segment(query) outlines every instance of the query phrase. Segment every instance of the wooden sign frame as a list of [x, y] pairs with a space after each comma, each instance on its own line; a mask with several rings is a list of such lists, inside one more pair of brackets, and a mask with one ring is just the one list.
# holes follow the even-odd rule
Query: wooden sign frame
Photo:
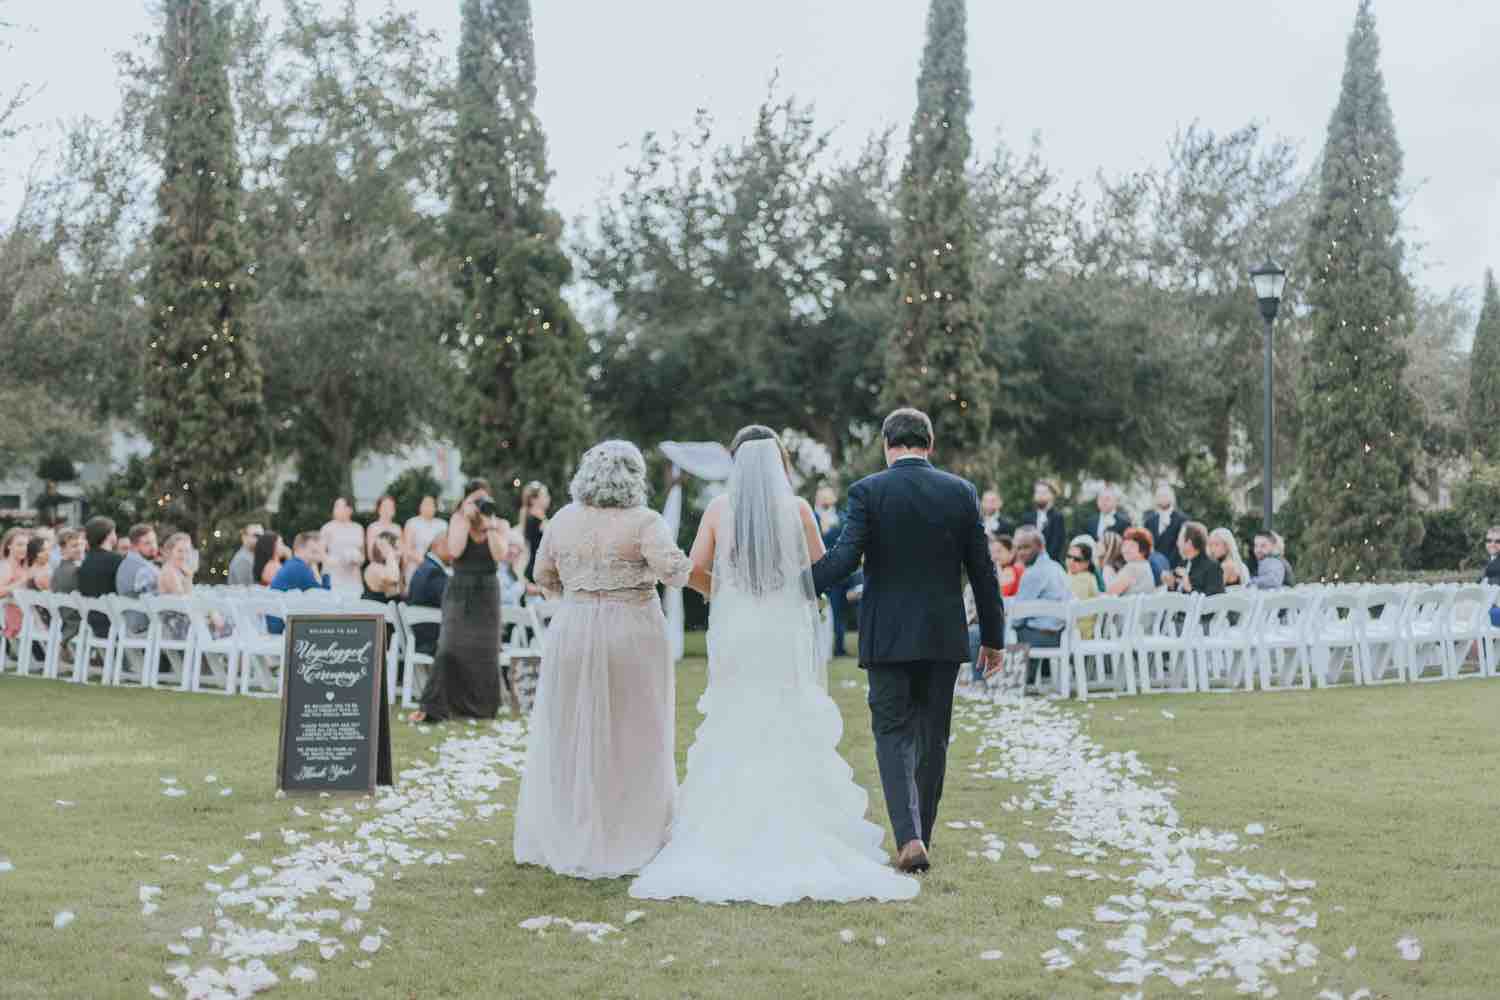
[[[324, 793], [333, 796], [363, 796], [373, 794], [377, 784], [392, 785], [391, 735], [388, 703], [385, 694], [385, 656], [387, 647], [386, 618], [381, 613], [352, 611], [345, 613], [335, 612], [287, 615], [284, 627], [285, 644], [282, 663], [281, 706], [277, 759], [277, 790], [286, 795], [314, 796]], [[320, 622], [332, 624], [369, 622], [375, 624], [370, 704], [360, 706], [368, 711], [369, 724], [367, 773], [370, 779], [365, 787], [349, 788], [288, 786], [286, 778], [288, 729], [292, 689], [295, 681], [294, 637], [299, 627]]]

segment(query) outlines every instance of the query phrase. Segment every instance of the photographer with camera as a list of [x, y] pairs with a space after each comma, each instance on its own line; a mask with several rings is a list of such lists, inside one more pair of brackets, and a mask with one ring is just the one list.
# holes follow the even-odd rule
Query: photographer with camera
[[511, 529], [507, 522], [500, 518], [487, 481], [476, 479], [465, 486], [465, 499], [451, 517], [447, 531], [447, 547], [454, 571], [443, 598], [440, 638], [429, 678], [420, 698], [421, 709], [409, 717], [412, 722], [437, 723], [454, 716], [481, 719], [494, 719], [499, 707], [501, 692], [499, 662], [501, 635], [500, 593], [497, 569], [506, 554]]

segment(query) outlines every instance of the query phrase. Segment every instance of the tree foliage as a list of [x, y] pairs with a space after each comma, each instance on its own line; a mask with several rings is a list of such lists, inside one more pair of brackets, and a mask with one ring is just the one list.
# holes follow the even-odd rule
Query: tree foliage
[[1309, 515], [1303, 552], [1304, 577], [1315, 575], [1336, 579], [1365, 579], [1398, 566], [1421, 539], [1421, 523], [1411, 492], [1420, 427], [1415, 402], [1404, 380], [1407, 364], [1406, 344], [1413, 327], [1414, 297], [1404, 270], [1397, 201], [1403, 161], [1379, 64], [1379, 42], [1369, 0], [1361, 1], [1349, 42], [1340, 98], [1332, 116], [1323, 155], [1320, 189], [1303, 256], [1312, 326], [1304, 367], [1299, 473]]
[[972, 144], [967, 125], [972, 102], [967, 57], [966, 0], [931, 0], [927, 21], [927, 38], [917, 82], [917, 105], [909, 134], [909, 147], [898, 196], [897, 284], [893, 325], [886, 352], [885, 407], [914, 406], [928, 413], [948, 463], [963, 470], [975, 462], [988, 441], [990, 416], [1001, 383], [984, 356], [985, 311], [975, 267], [980, 241], [972, 206], [968, 167]]
[[229, 58], [228, 7], [205, 0], [168, 0], [158, 53], [162, 84], [153, 115], [160, 176], [156, 200], [158, 219], [152, 235], [149, 269], [141, 290], [153, 328], [144, 359], [144, 427], [153, 449], [148, 465], [156, 503], [202, 537], [230, 514], [254, 505], [246, 484], [265, 462], [268, 440], [262, 404], [262, 373], [247, 312], [253, 281], [242, 230], [240, 166], [226, 64]]
[[446, 222], [449, 262], [462, 298], [461, 318], [447, 341], [457, 354], [464, 376], [459, 380], [456, 425], [466, 471], [487, 476], [498, 491], [515, 490], [523, 480], [540, 479], [560, 488], [592, 436], [583, 382], [587, 359], [586, 335], [560, 292], [571, 276], [571, 264], [559, 245], [562, 223], [545, 201], [549, 179], [545, 135], [535, 111], [536, 71], [530, 0], [464, 0], [455, 101], [456, 127], [451, 164], [451, 202]]
[[1470, 378], [1467, 417], [1469, 438], [1473, 448], [1490, 458], [1500, 458], [1500, 293], [1493, 270], [1487, 270], [1484, 279], [1481, 310], [1474, 336], [1469, 371]]

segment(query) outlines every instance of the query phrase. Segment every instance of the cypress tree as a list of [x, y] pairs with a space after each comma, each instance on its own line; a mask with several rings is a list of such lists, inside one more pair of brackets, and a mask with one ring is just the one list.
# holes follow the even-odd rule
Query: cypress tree
[[256, 502], [246, 485], [261, 473], [268, 451], [268, 434], [262, 415], [262, 376], [251, 331], [244, 323], [251, 288], [240, 217], [241, 175], [228, 77], [229, 9], [205, 0], [168, 0], [159, 48], [159, 93], [154, 115], [162, 176], [157, 192], [158, 219], [153, 232], [144, 295], [152, 323], [144, 373], [144, 428], [153, 448], [148, 463], [149, 480], [163, 517], [198, 533], [200, 545], [207, 545], [227, 516]]
[[972, 145], [967, 122], [972, 102], [966, 58], [966, 0], [932, 0], [927, 18], [927, 38], [918, 79], [918, 103], [909, 133], [910, 145], [898, 196], [900, 220], [897, 250], [897, 325], [889, 339], [883, 400], [887, 408], [906, 405], [920, 407], [932, 417], [939, 446], [947, 463], [963, 470], [976, 463], [985, 442], [997, 376], [983, 364], [983, 312], [976, 281], [977, 236], [966, 165]]
[[561, 221], [545, 204], [548, 180], [545, 136], [535, 112], [535, 58], [530, 0], [463, 0], [449, 235], [464, 310], [454, 335], [464, 371], [457, 430], [466, 471], [488, 475], [497, 491], [513, 490], [527, 479], [541, 479], [557, 492], [590, 439], [590, 421], [584, 393], [587, 346], [584, 332], [560, 293], [572, 270], [560, 247]]
[[1365, 579], [1382, 570], [1400, 567], [1421, 536], [1421, 519], [1410, 493], [1419, 441], [1417, 407], [1402, 378], [1408, 361], [1404, 346], [1414, 328], [1414, 296], [1403, 268], [1397, 199], [1403, 161], [1379, 64], [1379, 42], [1370, 0], [1360, 0], [1355, 24], [1348, 41], [1341, 94], [1331, 118], [1323, 154], [1320, 190], [1302, 259], [1311, 324], [1304, 370], [1298, 489], [1310, 514], [1299, 559], [1312, 572], [1334, 580]]
[[1493, 270], [1486, 270], [1483, 301], [1475, 336], [1470, 363], [1470, 393], [1468, 405], [1468, 422], [1472, 445], [1480, 453], [1492, 459], [1500, 458], [1500, 291], [1497, 286]]

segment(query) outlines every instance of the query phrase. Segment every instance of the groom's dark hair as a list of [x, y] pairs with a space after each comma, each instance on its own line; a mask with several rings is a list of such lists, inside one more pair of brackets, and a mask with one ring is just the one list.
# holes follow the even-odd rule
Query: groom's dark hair
[[933, 430], [930, 418], [922, 411], [912, 408], [901, 408], [891, 413], [885, 420], [882, 427], [882, 433], [886, 446], [892, 448], [913, 448], [930, 451], [933, 441]]

